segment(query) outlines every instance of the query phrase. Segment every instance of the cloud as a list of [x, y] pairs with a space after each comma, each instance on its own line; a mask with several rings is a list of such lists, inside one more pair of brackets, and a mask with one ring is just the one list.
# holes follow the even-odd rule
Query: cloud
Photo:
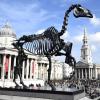
[[91, 45], [91, 48], [92, 52], [95, 52], [97, 49], [98, 48], [94, 45]]
[[75, 2], [85, 2], [89, 0], [62, 0], [64, 1]]
[[42, 8], [38, 2], [28, 3], [29, 4], [15, 2], [15, 3], [12, 4], [11, 2], [8, 3], [4, 2], [0, 2], [0, 14], [2, 21], [5, 17], [5, 20], [8, 20], [13, 21], [17, 23], [28, 23], [26, 24], [33, 23], [34, 25], [36, 24], [44, 21], [50, 18], [55, 17], [54, 15], [50, 15], [48, 11], [47, 10]]
[[73, 36], [73, 40], [76, 42], [80, 42], [79, 43], [82, 41], [83, 37], [83, 35], [78, 35], [74, 37]]
[[[100, 32], [97, 32], [93, 34], [87, 34], [88, 38], [88, 42], [90, 43], [88, 43], [90, 48], [91, 48], [92, 53], [94, 54], [98, 52], [100, 48]], [[76, 43], [80, 43], [82, 46], [83, 42], [82, 44], [83, 35], [79, 35], [81, 34], [78, 35], [74, 37], [73, 38], [73, 39], [75, 43], [76, 45]], [[98, 54], [97, 53], [97, 55], [98, 55]]]
[[96, 15], [93, 15], [93, 18], [90, 19], [90, 22], [95, 26], [99, 26], [100, 24], [100, 18], [97, 18]]
[[[97, 32], [93, 34], [88, 34], [90, 33], [87, 34], [88, 38], [88, 43], [92, 53], [94, 61], [98, 62], [98, 58], [100, 57], [99, 53], [100, 45], [100, 32]], [[78, 46], [75, 47], [74, 50], [75, 53], [74, 54], [78, 62], [79, 58], [78, 60], [79, 56], [77, 55], [81, 55], [76, 51], [82, 52], [78, 50], [82, 49], [81, 48], [82, 44], [83, 45], [82, 41], [83, 37], [82, 33], [80, 36], [80, 34], [74, 37], [73, 38], [73, 39], [75, 43], [73, 43], [79, 45], [80, 46], [78, 49]], [[77, 44], [77, 43], [78, 43], [79, 44]]]
[[[96, 43], [100, 43], [100, 32], [97, 32], [93, 34], [87, 34], [88, 36], [89, 42]], [[76, 42], [80, 42], [79, 43], [82, 41], [83, 37], [83, 35], [78, 35], [74, 37], [73, 36], [73, 40]]]
[[89, 35], [89, 38], [91, 42], [100, 43], [100, 32], [97, 32], [94, 34]]
[[73, 4], [77, 2], [78, 3], [84, 3], [90, 1], [88, 0], [53, 0], [52, 2], [55, 4], [60, 5], [60, 7], [66, 7], [66, 4], [68, 7], [69, 4]]
[[90, 0], [54, 0], [53, 3], [57, 3], [57, 2], [65, 4], [68, 2], [72, 3], [75, 2], [86, 2]]
[[40, 8], [38, 4], [34, 3], [35, 4], [29, 4], [25, 6], [24, 5], [20, 5], [16, 6], [18, 5], [14, 6], [13, 5], [11, 6], [10, 2], [9, 4], [5, 3], [0, 3], [1, 14], [2, 12], [3, 14], [3, 16], [7, 16], [9, 19], [18, 20], [18, 19], [21, 20], [30, 20], [30, 17], [32, 20], [32, 17], [36, 19], [36, 16], [38, 19], [38, 15], [41, 17], [46, 14], [46, 11]]
[[[0, 1], [0, 23], [3, 24], [8, 20], [12, 25], [17, 34], [18, 37], [24, 34], [30, 34], [36, 31], [39, 27], [43, 27], [43, 23], [48, 20], [51, 19], [57, 18], [55, 17], [57, 16], [52, 14], [47, 10], [49, 9], [45, 9], [41, 6], [42, 4], [37, 1], [35, 1], [35, 0], [31, 2], [31, 0], [26, 3], [26, 1], [22, 3], [21, 0], [17, 0], [19, 1], [9, 1], [9, 3], [7, 2]], [[47, 26], [45, 25], [44, 25], [45, 27]]]

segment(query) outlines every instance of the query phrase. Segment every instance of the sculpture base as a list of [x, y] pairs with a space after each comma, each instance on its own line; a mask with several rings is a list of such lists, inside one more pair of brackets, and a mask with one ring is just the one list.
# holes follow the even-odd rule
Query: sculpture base
[[78, 100], [84, 97], [85, 95], [84, 91], [82, 90], [73, 91], [69, 92], [65, 91], [57, 91], [43, 90], [39, 90], [25, 89], [14, 89], [10, 88], [12, 89], [8, 88], [0, 88], [0, 99], [5, 100], [19, 100], [17, 99], [22, 100], [31, 100], [29, 99], [34, 100]]

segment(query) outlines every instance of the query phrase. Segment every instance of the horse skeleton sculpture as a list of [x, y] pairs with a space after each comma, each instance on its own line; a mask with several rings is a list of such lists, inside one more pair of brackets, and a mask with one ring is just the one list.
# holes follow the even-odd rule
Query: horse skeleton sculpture
[[[83, 8], [81, 5], [77, 4], [74, 5], [71, 5], [67, 11], [65, 13], [64, 19], [61, 31], [59, 33], [58, 30], [54, 28], [56, 27], [50, 27], [41, 34], [31, 35], [27, 36], [25, 35], [20, 38], [14, 43], [13, 42], [14, 47], [18, 49], [19, 53], [18, 57], [19, 59], [17, 67], [16, 65], [15, 75], [15, 77], [18, 73], [20, 78], [20, 82], [25, 88], [25, 86], [22, 80], [21, 75], [22, 77], [21, 72], [22, 60], [28, 59], [27, 58], [27, 57], [24, 52], [24, 48], [25, 49], [30, 52], [34, 54], [40, 55], [44, 55], [48, 58], [49, 62], [48, 75], [48, 83], [50, 87], [51, 85], [52, 90], [55, 90], [55, 88], [50, 81], [51, 69], [51, 56], [56, 55], [54, 56], [58, 56], [65, 55], [66, 56], [65, 63], [69, 64], [70, 65], [74, 68], [75, 68], [76, 61], [75, 61], [74, 57], [71, 56], [72, 43], [71, 42], [65, 43], [63, 39], [61, 39], [61, 36], [65, 33], [67, 24], [68, 24], [68, 20], [69, 14], [73, 9], [74, 13], [73, 13], [76, 18], [81, 17], [86, 17], [91, 18], [93, 17], [91, 13], [88, 9]], [[14, 81], [16, 84], [17, 86], [17, 83], [15, 81], [16, 76], [15, 78], [14, 76]], [[66, 53], [62, 53], [61, 51], [62, 50]]]

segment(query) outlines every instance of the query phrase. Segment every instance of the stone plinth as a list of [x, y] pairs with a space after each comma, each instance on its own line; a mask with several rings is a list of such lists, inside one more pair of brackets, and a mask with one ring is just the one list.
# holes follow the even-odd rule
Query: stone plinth
[[31, 100], [29, 99], [34, 100], [79, 100], [79, 99], [84, 97], [85, 95], [84, 91], [82, 90], [75, 91], [73, 92], [61, 91], [57, 91], [43, 90], [34, 90], [30, 89], [32, 90], [26, 89], [14, 89], [0, 88], [0, 99], [7, 100], [19, 100], [17, 99], [22, 100]]

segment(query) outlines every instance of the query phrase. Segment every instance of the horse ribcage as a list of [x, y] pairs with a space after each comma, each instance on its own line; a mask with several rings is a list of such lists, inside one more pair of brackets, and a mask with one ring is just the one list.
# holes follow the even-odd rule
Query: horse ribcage
[[[43, 39], [45, 40], [41, 39], [38, 39], [40, 40], [35, 40], [32, 42], [28, 42], [23, 45], [23, 48], [30, 52], [34, 54], [43, 55], [47, 54], [52, 53], [56, 50], [54, 49], [58, 47], [54, 47], [54, 45], [52, 41], [48, 39]], [[53, 50], [51, 49], [54, 48]]]
[[23, 46], [23, 48], [30, 52], [34, 54], [40, 55], [44, 55], [48, 54], [52, 55], [56, 53], [58, 49], [59, 51], [60, 47], [60, 39], [58, 37], [58, 31], [53, 27], [48, 28], [44, 33], [43, 33], [39, 35], [36, 35], [36, 39], [34, 36], [33, 41], [29, 42], [26, 42]]

